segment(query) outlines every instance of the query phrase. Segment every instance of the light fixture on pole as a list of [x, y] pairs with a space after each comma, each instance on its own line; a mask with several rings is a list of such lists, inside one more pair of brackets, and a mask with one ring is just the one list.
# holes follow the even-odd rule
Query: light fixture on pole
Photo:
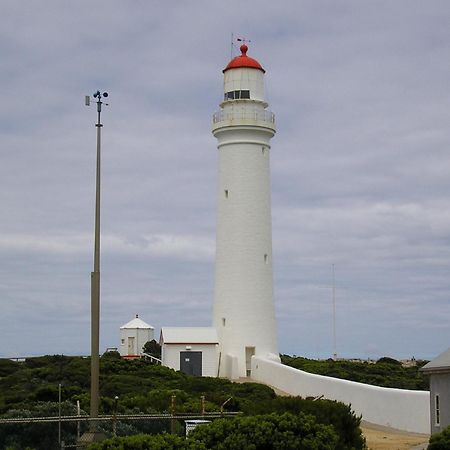
[[[93, 95], [96, 100], [97, 108], [97, 122], [95, 125], [97, 129], [96, 177], [95, 227], [94, 236], [94, 269], [91, 273], [91, 372], [90, 429], [80, 439], [83, 443], [96, 442], [104, 439], [105, 437], [98, 429], [98, 422], [94, 419], [98, 418], [99, 406], [99, 340], [100, 318], [100, 197], [101, 163], [101, 125], [102, 98], [108, 98], [108, 93], [97, 90]], [[90, 106], [90, 97], [86, 95], [85, 100], [86, 106]]]

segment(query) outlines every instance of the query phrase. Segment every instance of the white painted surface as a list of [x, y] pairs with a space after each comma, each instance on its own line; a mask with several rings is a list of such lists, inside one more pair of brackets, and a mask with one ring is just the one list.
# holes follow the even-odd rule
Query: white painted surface
[[224, 93], [237, 90], [250, 90], [250, 99], [265, 102], [264, 93], [264, 74], [261, 70], [253, 68], [236, 68], [228, 70], [224, 73]]
[[202, 351], [202, 376], [216, 377], [217, 373], [218, 357], [217, 344], [172, 344], [162, 343], [162, 363], [163, 365], [178, 371], [180, 370], [180, 352], [189, 351]]
[[186, 344], [197, 343], [195, 344], [201, 343], [218, 344], [218, 336], [215, 328], [211, 327], [162, 327], [160, 338], [160, 342], [168, 343], [181, 343]]
[[255, 347], [255, 355], [277, 354], [276, 326], [273, 299], [270, 169], [270, 140], [275, 133], [274, 115], [264, 109], [267, 105], [264, 96], [264, 72], [249, 67], [226, 70], [224, 78], [224, 92], [250, 89], [250, 100], [228, 100], [221, 103], [221, 110], [213, 116], [213, 134], [218, 139], [219, 159], [218, 199], [214, 306], [213, 311], [213, 325], [217, 330], [219, 340], [220, 376], [235, 378], [246, 376], [246, 347]]
[[145, 343], [154, 339], [154, 328], [137, 317], [120, 328], [120, 341], [119, 352], [121, 356], [137, 356], [141, 354]]
[[357, 415], [362, 415], [363, 419], [372, 423], [407, 431], [422, 433], [430, 433], [430, 412], [429, 408], [430, 396], [428, 391], [419, 391], [385, 388], [344, 380], [312, 374], [261, 358], [252, 357], [252, 379], [277, 388], [291, 395], [306, 397], [317, 397], [322, 396], [328, 399], [340, 401], [351, 406]]
[[180, 370], [180, 352], [189, 351], [202, 351], [202, 376], [207, 376], [216, 377], [218, 372], [218, 336], [215, 328], [211, 327], [162, 327], [160, 336], [161, 354], [162, 365], [169, 367], [175, 370]]

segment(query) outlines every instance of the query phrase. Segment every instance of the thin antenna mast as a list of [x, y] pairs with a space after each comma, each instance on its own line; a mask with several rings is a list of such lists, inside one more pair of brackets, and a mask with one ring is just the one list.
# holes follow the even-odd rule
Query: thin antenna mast
[[336, 265], [332, 264], [332, 296], [333, 318], [333, 326], [332, 324], [333, 330], [333, 360], [337, 360], [336, 336], [336, 312], [335, 283], [335, 266]]
[[231, 36], [231, 47], [230, 56], [230, 60], [233, 59], [233, 55], [234, 41], [234, 34], [232, 31]]

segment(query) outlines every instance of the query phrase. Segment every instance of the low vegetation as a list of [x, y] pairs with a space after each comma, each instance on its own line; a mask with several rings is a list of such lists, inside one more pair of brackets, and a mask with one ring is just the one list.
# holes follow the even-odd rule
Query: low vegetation
[[410, 367], [403, 367], [399, 361], [391, 358], [382, 358], [375, 363], [340, 360], [335, 361], [331, 359], [325, 360], [313, 360], [295, 356], [281, 355], [282, 362], [287, 365], [307, 372], [364, 383], [385, 387], [416, 390], [429, 390], [429, 379], [420, 372], [419, 368], [423, 366], [427, 361], [418, 361], [416, 366]]
[[[244, 417], [239, 418], [235, 425], [250, 423], [270, 422], [267, 429], [281, 427], [284, 421], [279, 424], [274, 417], [279, 417], [286, 413], [291, 414], [306, 426], [310, 423], [320, 436], [329, 433], [337, 439], [333, 448], [337, 450], [364, 449], [364, 441], [359, 427], [360, 421], [347, 405], [334, 401], [279, 397], [268, 386], [252, 383], [234, 383], [224, 379], [188, 376], [164, 367], [152, 365], [143, 360], [124, 361], [115, 353], [107, 353], [101, 358], [100, 365], [101, 414], [113, 414], [117, 408], [117, 414], [169, 412], [172, 395], [176, 396], [176, 412], [201, 412], [201, 395], [205, 397], [206, 411], [219, 411], [222, 405], [231, 398], [224, 406], [225, 410], [241, 412], [249, 422], [245, 422]], [[57, 355], [26, 359], [23, 363], [0, 359], [0, 416], [8, 417], [58, 416], [58, 384], [62, 384], [62, 414], [74, 415], [76, 402], [80, 402], [82, 411], [89, 411], [89, 385], [90, 359], [86, 358]], [[20, 449], [29, 448], [50, 450], [57, 447], [57, 423], [24, 425], [14, 424], [0, 424], [0, 448]], [[117, 434], [121, 436], [140, 433], [159, 433], [170, 430], [170, 423], [166, 422], [122, 421], [117, 424]], [[62, 423], [62, 439], [68, 444], [75, 443], [76, 423]], [[211, 428], [218, 433], [229, 428], [221, 422], [215, 422]], [[104, 428], [105, 433], [111, 435], [111, 424]], [[150, 439], [176, 439], [172, 435]], [[286, 423], [294, 419], [286, 415]], [[155, 447], [125, 447], [130, 448], [159, 448]], [[176, 431], [183, 433], [180, 424]], [[314, 446], [301, 448], [327, 448]], [[119, 397], [118, 403], [113, 399]]]
[[450, 426], [446, 428], [440, 433], [435, 434], [430, 437], [429, 446], [428, 445], [428, 450], [446, 450], [450, 449]]
[[278, 414], [273, 413], [268, 415], [240, 417], [229, 420], [225, 419], [217, 420], [210, 424], [198, 426], [195, 430], [190, 433], [188, 439], [183, 439], [166, 434], [162, 434], [154, 436], [137, 436], [126, 438], [115, 438], [100, 444], [92, 445], [88, 450], [137, 449], [170, 450], [174, 449], [193, 450], [290, 450], [334, 450], [338, 447], [339, 438], [333, 426], [319, 423], [314, 416], [301, 413], [297, 415], [288, 413]]

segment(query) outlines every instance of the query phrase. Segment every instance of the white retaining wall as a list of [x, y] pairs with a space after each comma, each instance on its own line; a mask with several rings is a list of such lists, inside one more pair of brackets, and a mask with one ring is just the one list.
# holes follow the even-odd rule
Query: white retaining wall
[[430, 408], [429, 403], [430, 395], [428, 391], [420, 391], [386, 388], [313, 374], [312, 374], [259, 357], [253, 356], [252, 361], [252, 367], [251, 378], [255, 380], [279, 389], [291, 395], [306, 397], [317, 397], [322, 396], [328, 399], [340, 401], [351, 406], [357, 415], [362, 415], [363, 420], [375, 424], [418, 433], [430, 433]]

